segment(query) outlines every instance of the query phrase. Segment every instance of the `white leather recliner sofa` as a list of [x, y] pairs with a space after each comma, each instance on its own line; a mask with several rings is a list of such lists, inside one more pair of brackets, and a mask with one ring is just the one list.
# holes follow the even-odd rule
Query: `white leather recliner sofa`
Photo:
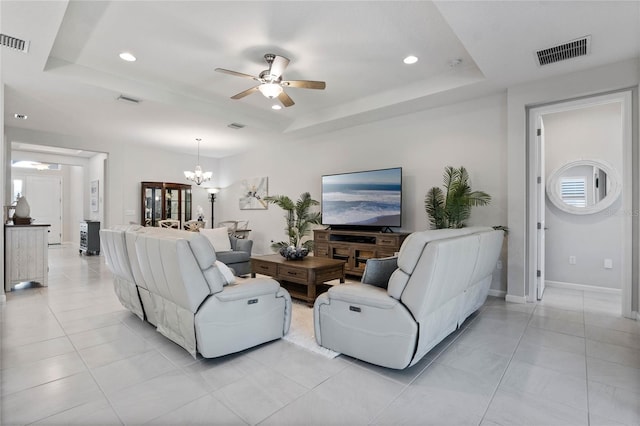
[[216, 357], [243, 350], [282, 337], [288, 332], [291, 319], [291, 300], [288, 292], [280, 286], [278, 282], [270, 278], [249, 279], [239, 284], [233, 284], [234, 278], [225, 266], [216, 262], [215, 250], [207, 238], [194, 232], [132, 226], [100, 230], [102, 247], [108, 265], [114, 276], [114, 288], [121, 303], [141, 318], [156, 326], [159, 332], [184, 348], [195, 357], [198, 352], [205, 358]]
[[397, 258], [369, 259], [361, 283], [335, 286], [317, 298], [314, 307], [315, 338], [319, 345], [370, 363], [400, 370], [415, 364], [436, 345], [459, 327], [462, 322], [485, 302], [492, 280], [492, 275], [501, 251], [504, 232], [488, 227], [471, 227], [459, 229], [433, 230], [413, 233], [404, 241]]

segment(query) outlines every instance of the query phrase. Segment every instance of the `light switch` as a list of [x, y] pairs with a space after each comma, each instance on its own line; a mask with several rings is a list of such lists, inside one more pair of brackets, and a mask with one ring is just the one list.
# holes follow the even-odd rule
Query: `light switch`
[[576, 256], [569, 256], [569, 264], [574, 265], [576, 264]]
[[607, 269], [611, 269], [613, 268], [613, 264], [612, 259], [604, 259], [604, 268]]

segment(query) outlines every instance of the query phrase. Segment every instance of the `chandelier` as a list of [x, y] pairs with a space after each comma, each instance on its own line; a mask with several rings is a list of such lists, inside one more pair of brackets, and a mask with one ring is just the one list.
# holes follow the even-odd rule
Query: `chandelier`
[[196, 140], [198, 144], [198, 159], [197, 164], [194, 171], [184, 171], [184, 174], [187, 179], [194, 182], [197, 186], [204, 182], [209, 181], [212, 177], [212, 172], [203, 172], [200, 163], [200, 155], [199, 150], [201, 139], [197, 138]]

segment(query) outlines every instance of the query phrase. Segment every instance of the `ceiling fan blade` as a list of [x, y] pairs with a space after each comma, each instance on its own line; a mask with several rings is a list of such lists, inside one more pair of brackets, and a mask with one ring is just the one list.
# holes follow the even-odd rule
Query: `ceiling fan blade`
[[291, 81], [283, 81], [280, 83], [284, 86], [292, 87], [296, 88], [317, 89], [323, 90], [326, 86], [326, 83], [322, 81], [297, 80], [296, 80]]
[[220, 68], [216, 68], [215, 71], [227, 74], [256, 80], [257, 78], [254, 76], [230, 70]]
[[258, 87], [260, 86], [256, 86], [251, 88], [237, 94], [231, 97], [231, 99], [236, 99], [234, 100], [240, 99], [253, 93], [258, 92]]
[[276, 78], [281, 76], [286, 68], [290, 62], [288, 58], [276, 55], [271, 65], [270, 70], [270, 74], [276, 77]]
[[278, 98], [282, 104], [286, 107], [290, 107], [290, 106], [294, 105], [294, 101], [283, 91], [278, 96]]

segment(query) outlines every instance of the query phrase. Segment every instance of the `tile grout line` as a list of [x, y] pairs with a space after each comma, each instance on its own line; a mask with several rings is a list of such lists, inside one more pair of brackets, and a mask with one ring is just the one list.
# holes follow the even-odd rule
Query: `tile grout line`
[[[383, 413], [387, 409], [406, 392], [409, 388], [431, 365], [435, 363], [438, 358], [467, 331], [471, 324], [473, 324], [481, 315], [488, 306], [483, 305], [476, 316], [470, 321], [468, 325], [461, 329], [454, 331], [454, 333], [460, 330], [457, 336], [453, 339], [432, 359], [406, 384], [398, 382], [397, 383], [404, 385], [404, 386], [398, 394], [376, 414], [368, 424], [373, 424]], [[379, 375], [388, 379], [385, 375], [375, 372]]]
[[485, 410], [480, 420], [479, 425], [483, 423], [490, 408], [500, 387], [507, 372], [521, 343], [524, 336], [534, 316], [535, 311], [539, 305], [535, 301], [535, 306], [533, 310], [529, 313], [529, 319], [526, 326], [521, 334], [517, 344], [514, 349], [505, 368], [500, 377], [491, 397], [488, 402]]
[[[70, 339], [68, 334], [58, 318], [51, 308], [47, 302], [47, 307], [53, 315], [56, 320], [68, 339], [70, 343], [74, 349], [77, 355], [85, 367], [95, 384], [103, 395], [113, 412], [116, 416], [122, 425], [126, 424], [120, 416], [118, 412], [113, 405], [111, 400], [97, 380], [95, 376], [84, 359], [81, 355], [77, 347], [74, 342]], [[41, 419], [36, 420], [36, 422], [70, 410], [81, 406], [87, 404], [85, 403], [77, 405], [66, 410], [64, 410]]]
[[586, 396], [587, 418], [587, 425], [590, 426], [592, 414], [590, 409], [589, 386], [589, 377], [587, 343], [587, 338], [585, 308], [584, 302], [585, 296], [584, 291], [582, 291], [582, 315], [583, 323], [584, 339], [585, 361], [585, 378]]

